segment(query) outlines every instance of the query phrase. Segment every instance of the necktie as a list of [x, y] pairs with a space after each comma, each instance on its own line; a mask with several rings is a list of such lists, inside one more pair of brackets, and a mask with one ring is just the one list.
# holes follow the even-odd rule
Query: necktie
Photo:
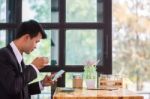
[[[22, 91], [23, 95], [23, 97], [24, 99], [28, 99], [28, 89], [27, 84], [23, 89]], [[23, 72], [25, 68], [25, 64], [23, 60], [21, 62], [22, 73]]]
[[25, 69], [25, 65], [23, 59], [21, 62], [21, 72]]

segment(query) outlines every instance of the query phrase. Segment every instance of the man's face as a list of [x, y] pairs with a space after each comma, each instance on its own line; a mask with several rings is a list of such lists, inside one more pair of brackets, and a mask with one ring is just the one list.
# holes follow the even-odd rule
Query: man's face
[[32, 38], [29, 36], [26, 41], [24, 48], [24, 52], [27, 54], [29, 54], [36, 48], [38, 41], [39, 43], [41, 38], [42, 40], [42, 36], [40, 32], [39, 32], [37, 36]]

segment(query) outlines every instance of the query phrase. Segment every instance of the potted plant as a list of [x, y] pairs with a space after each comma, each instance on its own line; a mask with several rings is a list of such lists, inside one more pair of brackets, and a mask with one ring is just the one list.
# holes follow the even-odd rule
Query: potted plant
[[84, 66], [84, 80], [85, 78], [87, 88], [92, 89], [90, 88], [95, 88], [96, 84], [96, 76], [97, 78], [96, 66], [92, 64], [88, 64]]

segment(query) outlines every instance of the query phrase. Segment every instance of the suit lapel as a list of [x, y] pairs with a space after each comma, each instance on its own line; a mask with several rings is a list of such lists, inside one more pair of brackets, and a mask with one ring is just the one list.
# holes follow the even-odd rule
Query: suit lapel
[[12, 61], [14, 65], [17, 69], [19, 71], [21, 71], [19, 64], [15, 55], [10, 45], [7, 45], [6, 49], [7, 48], [8, 48], [10, 52], [11, 55], [9, 56], [12, 56], [10, 61]]

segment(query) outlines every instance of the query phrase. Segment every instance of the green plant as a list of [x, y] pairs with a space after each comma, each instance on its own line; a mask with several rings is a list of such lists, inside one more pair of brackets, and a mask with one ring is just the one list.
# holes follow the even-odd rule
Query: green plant
[[96, 79], [97, 72], [96, 71], [96, 66], [94, 65], [85, 65], [84, 68], [84, 78], [87, 79]]

